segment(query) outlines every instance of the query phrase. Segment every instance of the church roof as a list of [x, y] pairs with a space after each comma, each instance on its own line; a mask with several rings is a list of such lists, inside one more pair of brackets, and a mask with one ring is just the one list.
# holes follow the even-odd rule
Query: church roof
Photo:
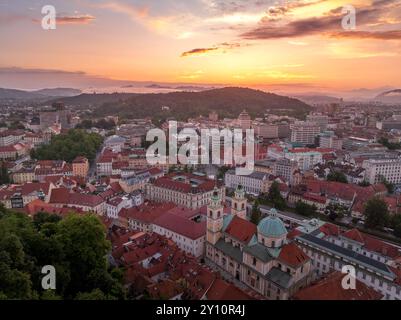
[[230, 236], [242, 242], [247, 244], [250, 241], [257, 230], [256, 225], [246, 220], [240, 218], [234, 215], [230, 222], [227, 226], [224, 231]]
[[272, 214], [271, 215], [267, 217], [260, 221], [257, 228], [258, 232], [267, 237], [280, 237], [288, 233], [287, 232], [287, 231], [282, 220], [275, 216], [275, 210], [273, 209], [271, 210]]
[[292, 243], [284, 245], [282, 248], [278, 257], [278, 259], [287, 265], [296, 268], [303, 264], [309, 260], [309, 258], [296, 244], [292, 242]]

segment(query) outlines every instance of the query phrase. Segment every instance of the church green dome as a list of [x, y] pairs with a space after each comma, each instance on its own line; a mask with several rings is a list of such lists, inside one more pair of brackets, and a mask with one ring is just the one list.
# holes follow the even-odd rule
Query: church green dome
[[273, 237], [277, 238], [282, 236], [286, 234], [288, 232], [287, 231], [281, 219], [276, 216], [277, 212], [275, 209], [271, 209], [270, 214], [269, 216], [261, 220], [257, 228], [259, 233], [266, 237]]

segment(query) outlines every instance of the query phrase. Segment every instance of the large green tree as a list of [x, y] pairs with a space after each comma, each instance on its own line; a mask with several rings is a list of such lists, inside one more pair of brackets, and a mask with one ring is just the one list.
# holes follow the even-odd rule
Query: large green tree
[[[106, 239], [105, 228], [96, 215], [80, 215], [72, 214], [62, 220], [58, 217], [45, 213], [40, 213], [33, 220], [24, 214], [10, 211], [0, 205], [0, 297], [7, 299], [43, 299], [47, 300], [60, 299], [73, 299], [97, 289], [101, 291], [107, 299], [122, 299], [126, 297], [122, 284], [121, 272], [108, 266], [107, 255], [110, 249], [110, 243]], [[41, 271], [44, 265], [53, 265], [56, 270], [56, 292], [46, 292], [42, 290], [41, 282], [43, 275]]]
[[374, 197], [367, 201], [364, 209], [365, 221], [365, 226], [369, 228], [381, 229], [389, 223], [389, 214], [387, 205], [385, 201], [377, 197]]
[[317, 215], [317, 209], [315, 205], [310, 205], [302, 201], [298, 201], [295, 208], [296, 213], [300, 214], [301, 215], [309, 217], [313, 217]]
[[84, 156], [91, 160], [95, 158], [97, 150], [99, 149], [102, 143], [103, 139], [101, 136], [95, 133], [87, 133], [83, 130], [75, 129], [71, 129], [66, 134], [62, 134], [52, 137], [50, 144], [41, 146], [38, 148], [31, 151], [31, 157], [40, 160], [57, 160], [61, 159], [71, 163], [77, 156]]
[[250, 219], [251, 222], [257, 225], [260, 221], [261, 219], [261, 212], [259, 207], [259, 203], [258, 200], [255, 200], [255, 201], [252, 208]]
[[10, 182], [10, 178], [8, 170], [6, 165], [4, 161], [1, 162], [0, 173], [0, 184], [9, 184]]
[[284, 198], [281, 195], [279, 187], [279, 183], [276, 181], [274, 181], [271, 186], [268, 193], [266, 198], [267, 202], [276, 208], [276, 209], [281, 210], [285, 208], [286, 207], [286, 203]]
[[327, 179], [328, 181], [332, 181], [344, 183], [348, 183], [348, 181], [344, 173], [343, 173], [339, 171], [333, 171], [328, 174]]

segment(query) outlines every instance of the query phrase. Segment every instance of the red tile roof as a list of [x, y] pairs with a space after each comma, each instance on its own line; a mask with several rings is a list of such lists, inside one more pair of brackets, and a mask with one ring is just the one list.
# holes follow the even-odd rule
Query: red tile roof
[[183, 293], [184, 291], [184, 287], [180, 284], [169, 279], [166, 279], [152, 285], [148, 286], [147, 290], [146, 290], [151, 298], [161, 300], [171, 299]]
[[362, 244], [364, 243], [364, 239], [361, 233], [358, 229], [352, 229], [343, 233], [342, 236], [347, 237], [347, 238], [360, 243]]
[[69, 192], [69, 190], [65, 188], [57, 188], [52, 190], [49, 203], [69, 205], [69, 206], [73, 205], [82, 206], [95, 207], [99, 205], [104, 202], [103, 198], [97, 195], [78, 193]]
[[310, 260], [310, 258], [293, 242], [292, 242], [288, 244], [285, 244], [282, 248], [278, 257], [278, 260], [291, 267], [297, 268], [306, 262]]
[[225, 230], [225, 234], [226, 233], [232, 237], [244, 243], [248, 243], [252, 238], [253, 236], [257, 231], [257, 226], [254, 224], [246, 220], [240, 218], [236, 216], [235, 215]]
[[30, 202], [30, 203], [25, 206], [24, 210], [28, 215], [33, 216], [41, 212], [45, 212], [62, 216], [65, 216], [73, 212], [77, 213], [81, 213], [82, 211], [81, 209], [77, 208], [73, 210], [70, 208], [61, 208], [53, 206], [50, 204], [46, 203], [39, 199], [37, 199]]
[[172, 213], [166, 212], [166, 213], [157, 218], [152, 223], [159, 226], [186, 237], [194, 240], [206, 235], [206, 222], [204, 221], [198, 223], [180, 216]]
[[311, 193], [306, 192], [306, 193], [303, 194], [303, 198], [308, 201], [310, 201], [322, 204], [326, 204], [327, 200], [327, 198], [323, 196], [318, 195]]
[[169, 210], [175, 207], [176, 205], [172, 203], [154, 203], [150, 202], [150, 203], [143, 204], [140, 206], [127, 209], [123, 208], [120, 212], [120, 216], [139, 221], [147, 223], [152, 223], [158, 218], [165, 214]]
[[224, 300], [222, 301], [229, 300], [252, 300], [252, 297], [237, 287], [223, 280], [218, 278], [213, 283], [209, 290], [207, 291], [206, 296], [208, 300]]
[[343, 289], [342, 284], [342, 280], [345, 275], [340, 272], [333, 272], [326, 277], [314, 284], [306, 288], [302, 289], [292, 297], [296, 300], [379, 300], [383, 297], [380, 293], [369, 287], [360, 281], [356, 280], [356, 290], [347, 290]]
[[326, 223], [320, 227], [319, 230], [325, 234], [327, 236], [338, 236], [340, 232], [339, 226], [335, 225], [331, 223]]
[[[157, 179], [154, 183], [154, 185], [163, 188], [174, 190], [185, 193], [194, 192], [192, 193], [205, 192], [210, 191], [214, 189], [215, 185], [215, 181], [188, 173], [181, 173], [177, 174], [173, 173]], [[199, 181], [199, 184], [194, 188], [188, 181], [191, 179]], [[186, 181], [182, 181], [174, 180], [174, 178], [179, 176], [185, 177]]]
[[380, 254], [394, 259], [401, 256], [401, 254], [398, 248], [379, 239], [361, 232], [356, 229], [346, 231], [341, 235], [345, 237], [363, 244], [364, 248], [370, 251], [373, 251]]

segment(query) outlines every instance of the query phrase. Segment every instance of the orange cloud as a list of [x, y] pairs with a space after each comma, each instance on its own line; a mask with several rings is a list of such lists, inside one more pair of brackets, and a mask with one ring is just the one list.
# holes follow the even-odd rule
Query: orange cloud
[[234, 43], [224, 42], [211, 47], [205, 48], [198, 48], [187, 51], [182, 53], [180, 57], [186, 57], [196, 55], [201, 55], [206, 54], [210, 52], [213, 52], [223, 50], [223, 53], [225, 53], [225, 50], [229, 50], [246, 46], [249, 46], [249, 44], [245, 44], [237, 42]]
[[[69, 15], [57, 16], [56, 20], [57, 24], [62, 25], [68, 25], [75, 24], [84, 25], [89, 24], [97, 19], [93, 16], [88, 14], [86, 15]], [[31, 20], [35, 23], [41, 23], [41, 20], [35, 19]]]
[[187, 51], [182, 53], [181, 56], [181, 57], [185, 57], [195, 55], [199, 55], [204, 54], [209, 52], [218, 50], [220, 48], [216, 47], [212, 47], [214, 48], [198, 48]]
[[92, 22], [96, 19], [94, 16], [90, 15], [81, 15], [77, 16], [58, 16], [57, 19], [57, 23], [60, 24], [88, 24]]

